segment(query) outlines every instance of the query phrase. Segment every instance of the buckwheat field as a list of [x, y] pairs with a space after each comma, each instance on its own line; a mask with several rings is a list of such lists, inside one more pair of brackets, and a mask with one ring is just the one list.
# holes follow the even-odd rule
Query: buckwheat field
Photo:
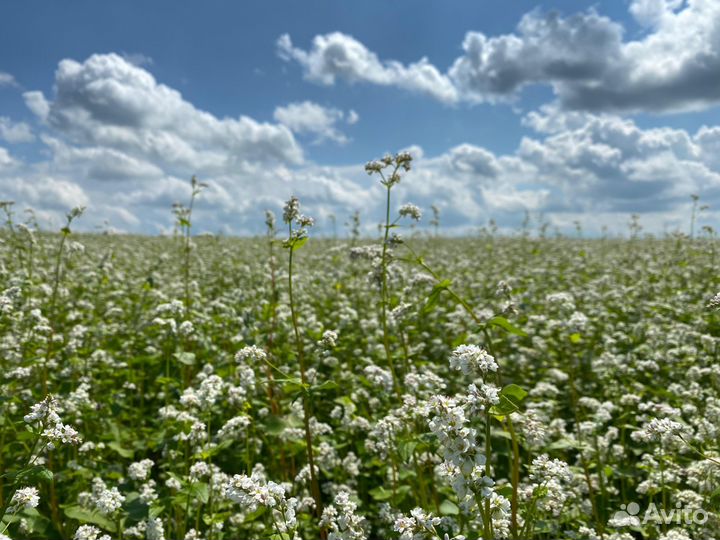
[[[358, 215], [347, 239], [313, 238], [313, 219], [302, 213], [301, 200], [290, 196], [281, 214], [266, 213], [267, 236], [246, 239], [194, 234], [192, 209], [203, 202], [204, 183], [192, 179], [193, 199], [173, 208], [176, 227], [173, 237], [77, 234], [83, 208], [71, 209], [60, 232], [41, 232], [7, 201], [1, 249], [0, 539], [332, 539], [653, 539], [717, 539], [720, 492], [720, 383], [716, 240], [710, 228], [687, 235], [646, 237], [635, 219], [624, 238], [556, 237], [542, 227], [500, 237], [490, 225], [469, 238], [445, 238], [436, 233], [439, 215], [393, 197], [397, 182], [412, 184], [411, 156], [403, 153], [368, 163], [365, 170], [385, 187], [386, 199], [376, 201], [386, 216], [377, 238], [359, 236]], [[410, 227], [419, 219], [436, 224], [420, 233]]]

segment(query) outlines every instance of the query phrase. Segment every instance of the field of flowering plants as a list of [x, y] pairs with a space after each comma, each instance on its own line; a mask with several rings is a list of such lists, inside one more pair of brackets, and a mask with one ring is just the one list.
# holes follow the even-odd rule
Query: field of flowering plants
[[381, 238], [312, 239], [312, 219], [300, 213], [300, 201], [290, 197], [278, 221], [268, 212], [266, 237], [248, 239], [192, 235], [192, 202], [201, 204], [203, 184], [194, 181], [191, 205], [175, 207], [176, 235], [163, 238], [75, 233], [83, 209], [72, 210], [61, 233], [41, 232], [15, 218], [8, 202], [0, 252], [0, 385], [0, 539], [325, 539], [336, 540], [393, 539], [710, 539], [720, 537], [720, 385], [716, 242], [710, 237], [640, 238], [636, 222], [628, 239], [547, 238], [542, 231], [500, 238], [491, 229], [469, 239], [398, 233], [421, 217], [419, 208], [393, 199], [393, 187], [410, 169], [410, 156], [401, 154], [368, 164], [366, 170], [386, 187], [387, 199], [377, 203], [387, 212]]

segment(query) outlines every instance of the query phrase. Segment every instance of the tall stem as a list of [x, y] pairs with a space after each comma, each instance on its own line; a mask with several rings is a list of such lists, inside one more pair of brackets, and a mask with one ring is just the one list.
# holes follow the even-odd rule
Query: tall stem
[[[309, 423], [311, 412], [310, 405], [307, 394], [303, 393], [302, 399], [303, 407], [303, 419], [307, 457], [310, 470], [311, 491], [316, 507], [316, 514], [319, 519], [322, 515], [322, 504], [319, 485], [315, 470], [312, 436]], [[293, 249], [292, 245], [289, 249], [288, 279], [289, 301], [292, 321], [301, 376], [301, 382], [304, 388], [306, 388], [307, 380], [304, 353], [304, 348], [299, 330], [294, 302], [293, 287]], [[292, 236], [292, 225], [289, 225], [290, 231], [290, 236]]]
[[[490, 468], [491, 452], [491, 427], [490, 423], [491, 417], [490, 413], [488, 409], [485, 415], [485, 476], [490, 478], [491, 472]], [[484, 514], [484, 533], [483, 538], [486, 540], [492, 540], [492, 519], [490, 509], [490, 496], [485, 497], [484, 505], [485, 509]]]
[[510, 418], [508, 415], [507, 422], [508, 431], [511, 437], [513, 454], [512, 459], [512, 474], [511, 482], [512, 486], [511, 509], [511, 534], [514, 539], [518, 539], [517, 532], [518, 522], [517, 518], [518, 510], [518, 492], [520, 477], [520, 456], [518, 440]]
[[387, 280], [387, 250], [389, 237], [390, 223], [391, 184], [387, 185], [385, 230], [382, 248], [382, 261], [381, 259], [382, 284], [381, 319], [383, 334], [383, 344], [388, 365], [391, 372], [394, 387], [398, 397], [401, 398], [401, 391], [398, 380], [390, 348], [389, 337], [387, 325], [387, 310], [389, 299]]

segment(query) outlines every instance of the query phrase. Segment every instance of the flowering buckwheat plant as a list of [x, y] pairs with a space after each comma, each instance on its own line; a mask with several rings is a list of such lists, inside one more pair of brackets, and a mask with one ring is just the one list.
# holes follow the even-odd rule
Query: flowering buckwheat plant
[[[372, 540], [477, 540], [481, 539], [656, 540], [720, 539], [720, 331], [716, 233], [697, 224], [691, 236], [645, 239], [638, 217], [632, 218], [626, 239], [550, 238], [548, 224], [529, 217], [518, 230], [504, 237], [495, 221], [465, 238], [442, 237], [440, 204], [421, 208], [407, 201], [424, 194], [412, 184], [417, 163], [404, 151], [366, 164], [383, 195], [376, 208], [347, 208], [348, 240], [312, 235], [314, 220], [302, 214], [299, 197], [256, 217], [267, 233], [254, 239], [194, 234], [205, 226], [192, 207], [203, 203], [204, 183], [192, 181], [167, 221], [176, 225], [174, 236], [160, 238], [75, 232], [82, 208], [69, 211], [58, 234], [39, 230], [32, 214], [22, 222], [10, 201], [0, 202], [6, 223], [0, 232], [0, 539], [153, 540]], [[321, 232], [336, 219], [317, 212]], [[381, 221], [378, 238], [371, 223]]]

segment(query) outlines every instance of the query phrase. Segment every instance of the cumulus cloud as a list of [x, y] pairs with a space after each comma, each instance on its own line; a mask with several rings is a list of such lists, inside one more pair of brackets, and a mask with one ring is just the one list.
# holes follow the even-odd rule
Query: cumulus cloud
[[15, 166], [17, 162], [10, 154], [6, 148], [0, 147], [0, 171], [9, 170]]
[[50, 109], [50, 105], [41, 91], [29, 91], [22, 94], [26, 105], [30, 110], [41, 122], [45, 123], [47, 119]]
[[514, 100], [523, 88], [534, 84], [550, 85], [564, 107], [571, 110], [602, 111], [637, 111], [670, 112], [697, 109], [720, 103], [720, 2], [713, 0], [633, 0], [629, 11], [647, 30], [636, 40], [624, 40], [624, 26], [592, 9], [568, 16], [536, 9], [523, 17], [513, 33], [490, 37], [480, 32], [467, 32], [462, 45], [463, 52], [444, 73], [426, 59], [406, 66], [394, 60], [380, 60], [377, 55], [353, 37], [338, 32], [315, 37], [308, 51], [295, 47], [287, 34], [277, 41], [281, 58], [298, 62], [302, 66], [306, 80], [327, 85], [334, 84], [337, 79], [403, 88], [424, 93], [444, 103], [471, 102], [505, 102]]
[[463, 43], [464, 54], [454, 62], [449, 71], [450, 76], [466, 99], [477, 101], [489, 101], [512, 98], [519, 89], [528, 84], [541, 82], [598, 80], [620, 55], [622, 36], [622, 29], [620, 25], [592, 11], [563, 18], [557, 13], [544, 14], [535, 10], [520, 20], [517, 33], [488, 38], [480, 32], [468, 32]]
[[[323, 168], [307, 162], [290, 128], [280, 123], [261, 122], [246, 116], [221, 119], [192, 105], [176, 90], [158, 82], [148, 70], [116, 54], [94, 55], [84, 61], [61, 60], [55, 75], [54, 94], [49, 97], [36, 90], [23, 93], [27, 108], [38, 117], [39, 141], [47, 158], [36, 162], [24, 162], [0, 147], [0, 186], [7, 197], [37, 209], [39, 216], [59, 223], [65, 210], [78, 203], [90, 206], [82, 221], [91, 228], [108, 219], [119, 221], [122, 229], [155, 232], [165, 230], [172, 223], [171, 204], [189, 198], [189, 178], [194, 174], [211, 185], [198, 205], [198, 218], [210, 231], [251, 232], [262, 222], [263, 206], [280, 208], [285, 197], [302, 190], [308, 210], [355, 204], [368, 198], [367, 190], [337, 170]], [[357, 122], [357, 113], [323, 109], [331, 124], [305, 123], [296, 117], [293, 128], [317, 134], [341, 136], [337, 124]], [[0, 133], [17, 141], [29, 135], [21, 125], [5, 118], [0, 124]], [[290, 108], [282, 118], [292, 124]]]
[[50, 102], [39, 92], [24, 93], [27, 105], [41, 120], [75, 144], [108, 147], [137, 159], [158, 162], [175, 173], [188, 175], [195, 172], [213, 173], [243, 161], [277, 161], [297, 164], [303, 161], [302, 150], [285, 126], [258, 122], [246, 116], [220, 119], [195, 107], [184, 99], [178, 91], [156, 81], [150, 72], [115, 54], [92, 56], [82, 63], [68, 59], [61, 61], [55, 75], [56, 98]]
[[427, 95], [446, 103], [455, 103], [458, 99], [457, 90], [447, 76], [443, 74], [425, 58], [407, 66], [397, 61], [382, 61], [363, 44], [351, 36], [338, 32], [323, 35], [318, 35], [313, 40], [311, 49], [306, 51], [294, 46], [288, 34], [281, 35], [277, 42], [278, 53], [284, 60], [294, 60], [302, 66], [306, 80], [330, 86], [339, 78], [351, 83], [363, 82], [386, 86], [395, 86]]
[[13, 122], [9, 117], [0, 116], [0, 140], [3, 140], [9, 143], [23, 143], [33, 141], [35, 138], [29, 125], [23, 122]]
[[[65, 210], [79, 204], [89, 206], [80, 226], [91, 229], [110, 219], [112, 225], [128, 231], [160, 232], [172, 225], [171, 204], [189, 198], [189, 178], [193, 173], [211, 185], [196, 203], [198, 230], [251, 233], [261, 230], [264, 208], [280, 209], [285, 198], [294, 193], [301, 198], [306, 212], [319, 218], [319, 233], [332, 213], [341, 221], [358, 209], [370, 235], [382, 217], [383, 186], [364, 172], [362, 163], [344, 166], [324, 166], [307, 161], [292, 131], [322, 138], [357, 120], [356, 115], [308, 102], [292, 103], [275, 110], [275, 123], [263, 123], [249, 117], [219, 118], [198, 109], [175, 90], [157, 82], [148, 71], [115, 55], [93, 56], [84, 62], [61, 61], [56, 74], [54, 95], [46, 97], [41, 92], [25, 92], [26, 106], [38, 116], [37, 138], [43, 158], [34, 162], [23, 161], [13, 146], [0, 147], [0, 188], [6, 197], [36, 208], [40, 217], [60, 223]], [[652, 216], [655, 224], [683, 225], [690, 195], [696, 193], [713, 207], [720, 204], [720, 126], [705, 126], [693, 133], [671, 127], [646, 129], [615, 114], [567, 110], [556, 102], [529, 113], [522, 119], [529, 131], [514, 151], [502, 154], [472, 143], [459, 144], [429, 156], [417, 145], [407, 147], [415, 159], [414, 166], [394, 191], [393, 202], [412, 201], [427, 210], [433, 203], [441, 209], [444, 230], [462, 233], [495, 218], [502, 227], [519, 225], [525, 212], [540, 213], [560, 227], [582, 216], [594, 216], [588, 229], [606, 224], [624, 229], [630, 212]], [[18, 140], [28, 135], [13, 120], [3, 119], [0, 124]]]
[[626, 232], [630, 214], [637, 213], [648, 216], [647, 230], [661, 231], [664, 227], [685, 228], [691, 194], [700, 194], [703, 201], [716, 208], [720, 202], [720, 127], [704, 127], [692, 134], [682, 129], [664, 128], [643, 129], [632, 121], [615, 115], [571, 112], [552, 104], [525, 116], [525, 123], [536, 132], [522, 139], [516, 150], [508, 154], [495, 154], [485, 148], [466, 143], [451, 148], [439, 155], [418, 159], [410, 176], [398, 186], [398, 199], [408, 198], [426, 209], [433, 203], [441, 208], [444, 225], [459, 232], [467, 232], [471, 224], [478, 227], [492, 217], [505, 227], [519, 225], [526, 211], [539, 216], [560, 227], [570, 228], [575, 220], [583, 222], [586, 230], [597, 233], [604, 224], [613, 232]]
[[337, 124], [343, 121], [349, 125], [355, 124], [359, 119], [359, 115], [351, 109], [347, 114], [336, 108], [326, 107], [310, 101], [303, 101], [277, 107], [274, 112], [274, 119], [279, 123], [287, 127], [296, 134], [311, 134], [316, 136], [316, 142], [321, 142], [325, 140], [332, 140], [340, 144], [348, 143], [348, 138], [338, 129]]
[[[645, 12], [646, 22], [653, 25], [651, 32], [641, 39], [623, 43], [620, 56], [614, 61], [608, 61], [608, 69], [602, 77], [578, 81], [577, 83], [558, 81], [557, 92], [562, 103], [569, 108], [592, 110], [637, 111], [677, 111], [699, 109], [720, 102], [720, 3], [710, 0], [689, 0], [685, 2], [662, 2], [652, 17]], [[633, 6], [650, 3], [635, 1]]]

